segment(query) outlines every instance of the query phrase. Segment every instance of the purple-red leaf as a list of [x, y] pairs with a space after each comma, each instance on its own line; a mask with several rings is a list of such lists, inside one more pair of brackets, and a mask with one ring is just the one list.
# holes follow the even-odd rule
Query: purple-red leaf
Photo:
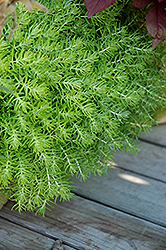
[[157, 39], [152, 39], [152, 47], [153, 49], [164, 39], [159, 39], [155, 38]]
[[[155, 1], [152, 0], [134, 0], [132, 3], [133, 6], [137, 8], [143, 8], [147, 6], [151, 3]], [[161, 1], [163, 0], [159, 0]]]
[[116, 1], [114, 0], [84, 0], [86, 8], [87, 8], [88, 12], [88, 18], [89, 18], [96, 13], [106, 8], [112, 4], [112, 3]]
[[147, 13], [146, 20], [146, 26], [149, 34], [152, 36], [153, 40], [153, 48], [155, 48], [159, 42], [165, 38], [166, 36], [166, 12], [163, 6], [162, 5], [162, 0], [161, 3], [159, 1], [155, 1], [155, 4], [151, 7]]
[[[154, 4], [149, 10], [147, 13], [146, 20], [146, 25], [148, 32], [152, 37], [153, 47], [154, 48], [156, 47], [158, 43], [166, 37], [166, 9], [165, 11], [166, 4], [166, 0], [133, 0], [132, 6], [139, 8], [143, 8], [146, 7], [152, 3], [154, 3]], [[86, 8], [87, 8], [88, 12], [88, 18], [89, 18], [96, 13], [106, 8], [116, 1], [117, 0], [84, 0]]]

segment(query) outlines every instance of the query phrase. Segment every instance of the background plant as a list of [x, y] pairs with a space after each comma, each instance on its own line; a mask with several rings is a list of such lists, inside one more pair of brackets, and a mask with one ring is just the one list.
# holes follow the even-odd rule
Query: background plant
[[[134, 7], [141, 8], [150, 7], [147, 13], [146, 18], [146, 25], [148, 32], [152, 38], [153, 48], [155, 48], [161, 40], [162, 41], [166, 36], [166, 0], [134, 0], [132, 4]], [[12, 23], [10, 31], [7, 40], [11, 40], [13, 34], [17, 27], [16, 1], [17, 2], [19, 1], [17, 0], [0, 0], [0, 37], [1, 35], [3, 30], [7, 23], [12, 19]], [[88, 18], [100, 11], [106, 8], [115, 2], [117, 0], [105, 0], [107, 1], [99, 0], [84, 0], [86, 7], [88, 11]], [[33, 8], [36, 8], [43, 11], [48, 12], [48, 8], [34, 0], [18, 0], [21, 2], [25, 5], [26, 9], [30, 12], [33, 12]], [[6, 19], [11, 13], [12, 17]], [[117, 9], [121, 8], [118, 4]], [[126, 3], [129, 1], [127, 0], [123, 1]]]
[[[138, 147], [137, 135], [147, 130], [155, 121], [153, 117], [158, 107], [165, 107], [165, 89], [166, 85], [163, 72], [159, 66], [161, 62], [161, 54], [164, 55], [164, 50], [161, 45], [156, 52], [151, 49], [150, 42], [143, 29], [139, 30], [139, 23], [134, 33], [136, 23], [124, 26], [124, 7], [128, 8], [123, 1], [119, 1], [118, 6], [110, 6], [110, 11], [104, 11], [88, 20], [86, 16], [86, 10], [82, 2], [65, 0], [61, 0], [55, 3], [42, 2], [51, 10], [46, 14], [36, 11], [33, 15], [25, 11], [22, 5], [18, 3], [18, 21], [19, 25], [13, 37], [12, 42], [8, 42], [1, 38], [0, 45], [0, 85], [10, 90], [14, 95], [6, 91], [0, 90], [0, 108], [1, 112], [0, 123], [0, 182], [1, 190], [10, 199], [16, 201], [15, 206], [19, 211], [26, 210], [36, 210], [44, 214], [46, 206], [57, 199], [66, 200], [71, 197], [73, 188], [70, 179], [73, 175], [84, 180], [92, 174], [101, 174], [106, 172], [108, 167], [107, 163], [113, 156], [109, 153], [118, 149], [134, 153]], [[10, 23], [4, 29], [4, 35], [9, 33]]]
[[[146, 16], [146, 24], [147, 30], [150, 35], [153, 39], [152, 40], [153, 44], [153, 48], [155, 48], [159, 42], [163, 40], [166, 36], [166, 9], [165, 11], [166, 5], [166, 0], [134, 0], [132, 4], [134, 6], [138, 8], [144, 8], [148, 6], [150, 6]], [[106, 8], [115, 2], [115, 0], [107, 0], [105, 1], [101, 0], [84, 0], [85, 2], [86, 7], [88, 11], [88, 16], [89, 18], [96, 13]]]

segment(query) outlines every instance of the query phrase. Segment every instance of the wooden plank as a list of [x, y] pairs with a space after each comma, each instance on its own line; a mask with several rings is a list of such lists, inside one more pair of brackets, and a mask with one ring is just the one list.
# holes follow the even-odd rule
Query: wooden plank
[[69, 245], [73, 246], [74, 249], [85, 250], [136, 250], [166, 250], [166, 228], [148, 222], [108, 207], [96, 203], [77, 196], [69, 202], [58, 203], [51, 211], [47, 211], [45, 217], [37, 216], [32, 213], [24, 212], [20, 215], [17, 211], [10, 211], [13, 202], [8, 202], [1, 212], [1, 216], [9, 219], [14, 222], [16, 222], [24, 227], [35, 230], [51, 237], [58, 238]]
[[[64, 250], [77, 250], [75, 248], [69, 247], [69, 246], [63, 245]], [[61, 249], [57, 249], [57, 250], [61, 250]], [[53, 249], [53, 250], [56, 250], [56, 249]], [[63, 249], [62, 250], [63, 250]]]
[[137, 174], [131, 173], [123, 169], [113, 168], [108, 171], [108, 175], [98, 176], [93, 176], [89, 179], [85, 183], [78, 180], [74, 179], [73, 180], [77, 188], [76, 193], [89, 199], [95, 200], [125, 212], [166, 227], [166, 183], [161, 182], [148, 178], [142, 176]]
[[54, 244], [54, 240], [47, 238], [46, 237], [19, 226], [8, 221], [2, 218], [0, 218], [0, 249], [3, 250], [33, 250], [31, 249], [38, 250], [51, 250]]
[[75, 249], [69, 246], [62, 244], [64, 243], [60, 240], [56, 240], [52, 249], [53, 250], [75, 250]]
[[51, 250], [76, 250], [76, 249], [66, 245], [62, 244], [62, 247], [60, 248], [54, 248]]
[[166, 124], [161, 124], [163, 125], [155, 126], [152, 128], [152, 132], [151, 130], [148, 135], [144, 135], [146, 134], [139, 136], [139, 138], [146, 140], [150, 142], [153, 142], [163, 146], [166, 147]]
[[[60, 248], [54, 248], [51, 250], [78, 250], [74, 248], [66, 245], [62, 244], [62, 247]], [[80, 250], [81, 250], [81, 249], [80, 248]]]
[[78, 250], [76, 249], [71, 247], [63, 244], [61, 248], [62, 249], [58, 248], [60, 249], [56, 248], [58, 249], [54, 248], [56, 249], [53, 248], [52, 250]]
[[125, 169], [153, 178], [166, 182], [166, 148], [161, 147], [157, 146], [144, 142], [140, 142], [140, 150], [137, 154], [133, 155], [126, 153], [125, 151], [121, 152], [113, 152], [114, 157], [114, 162], [119, 166]]

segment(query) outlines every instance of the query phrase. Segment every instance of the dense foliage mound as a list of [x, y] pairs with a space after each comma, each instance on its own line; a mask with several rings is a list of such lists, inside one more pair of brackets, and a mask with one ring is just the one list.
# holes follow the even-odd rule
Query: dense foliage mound
[[7, 195], [10, 199], [16, 201], [16, 206], [20, 211], [25, 209], [30, 210], [38, 209], [38, 212], [44, 213], [47, 203], [53, 198], [55, 202], [59, 196], [62, 200], [68, 199], [72, 196], [70, 179], [74, 174], [84, 180], [92, 173], [100, 174], [106, 171], [108, 167], [107, 161], [112, 158], [109, 152], [118, 149], [134, 152], [137, 148], [137, 135], [149, 128], [154, 121], [153, 116], [157, 108], [165, 104], [164, 91], [166, 84], [163, 80], [162, 72], [159, 67], [162, 49], [154, 52], [146, 35], [142, 36], [144, 30], [133, 32], [132, 26], [124, 25], [123, 17], [124, 1], [118, 3], [121, 8], [110, 7], [111, 11], [104, 11], [88, 20], [86, 16], [86, 10], [82, 2], [65, 0], [59, 0], [49, 6], [45, 2], [50, 11], [47, 15], [37, 11], [33, 15], [25, 11], [21, 4], [19, 5], [18, 28], [14, 34], [12, 42], [7, 42], [2, 38], [0, 42], [0, 85], [12, 92], [5, 91], [1, 89], [0, 94], [0, 181], [1, 191]]

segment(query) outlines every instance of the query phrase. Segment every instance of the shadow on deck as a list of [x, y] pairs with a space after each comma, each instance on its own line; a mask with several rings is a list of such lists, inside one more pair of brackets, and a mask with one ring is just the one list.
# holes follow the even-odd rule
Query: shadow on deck
[[[140, 151], [136, 156], [128, 155], [124, 152], [120, 153], [118, 152], [114, 153], [115, 159], [117, 166], [109, 170], [107, 175], [99, 176], [93, 176], [85, 183], [73, 180], [78, 188], [73, 199], [70, 202], [58, 203], [52, 211], [46, 211], [46, 217], [36, 216], [32, 213], [24, 212], [20, 215], [17, 211], [11, 211], [12, 202], [8, 202], [0, 212], [0, 250], [9, 250], [30, 249], [39, 250], [43, 249], [66, 250], [166, 250], [166, 125], [161, 125], [157, 127], [154, 127], [150, 135], [140, 137]], [[59, 238], [64, 244], [60, 243]]]

